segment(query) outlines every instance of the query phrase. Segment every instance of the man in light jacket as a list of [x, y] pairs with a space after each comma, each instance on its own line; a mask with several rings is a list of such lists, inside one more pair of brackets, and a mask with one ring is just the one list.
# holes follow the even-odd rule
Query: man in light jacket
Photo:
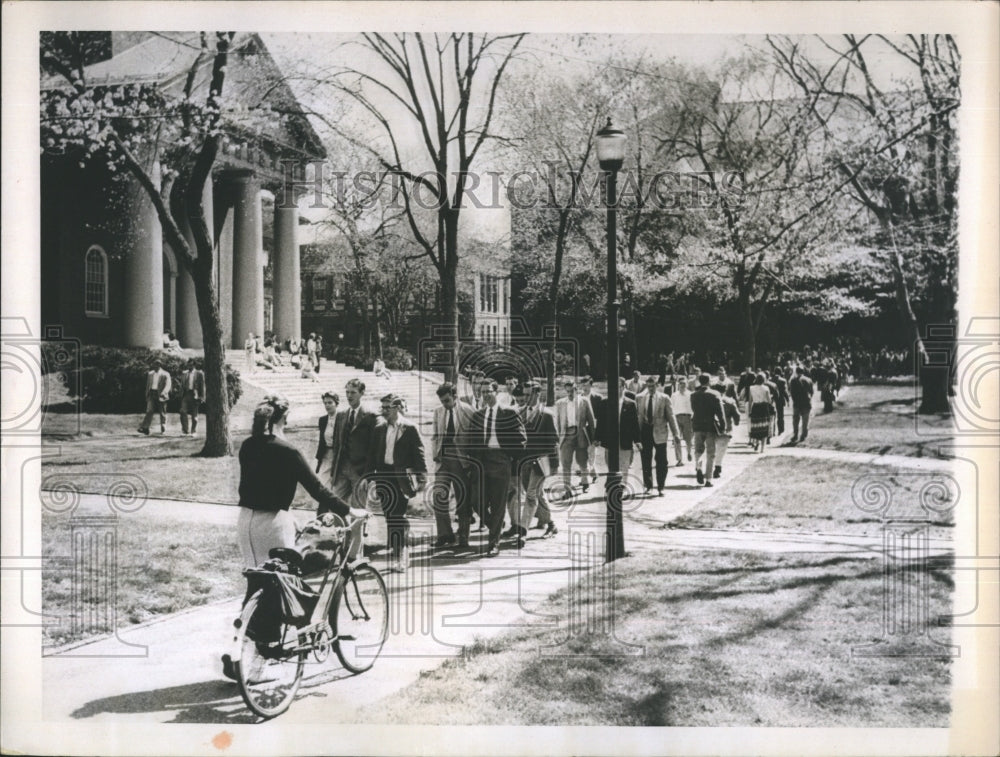
[[146, 398], [146, 412], [138, 430], [142, 434], [148, 435], [150, 431], [150, 425], [154, 414], [159, 414], [161, 435], [165, 433], [166, 407], [172, 386], [172, 380], [170, 374], [164, 370], [160, 360], [154, 360], [151, 370], [147, 373], [145, 394]]
[[561, 467], [564, 490], [563, 500], [570, 498], [572, 490], [571, 481], [571, 470], [574, 458], [581, 473], [581, 486], [584, 492], [589, 490], [589, 482], [587, 468], [589, 447], [596, 438], [596, 421], [590, 400], [577, 396], [575, 380], [570, 379], [565, 382], [566, 396], [556, 401], [555, 405], [556, 427], [559, 443], [559, 463]]
[[680, 433], [674, 415], [670, 398], [659, 389], [655, 376], [648, 376], [645, 382], [645, 389], [636, 396], [636, 404], [639, 418], [644, 494], [650, 494], [653, 484], [652, 469], [654, 454], [656, 469], [656, 484], [659, 496], [663, 494], [668, 468], [666, 446], [672, 432], [675, 439], [679, 439]]

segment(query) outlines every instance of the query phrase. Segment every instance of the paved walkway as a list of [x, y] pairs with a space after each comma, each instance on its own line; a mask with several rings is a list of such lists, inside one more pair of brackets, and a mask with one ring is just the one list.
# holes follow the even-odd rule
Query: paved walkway
[[[530, 622], [549, 624], [565, 623], [573, 589], [562, 607], [545, 601], [553, 592], [571, 587], [602, 563], [604, 518], [603, 487], [599, 484], [555, 514], [561, 530], [555, 538], [541, 539], [533, 531], [524, 549], [507, 548], [495, 559], [430, 550], [432, 521], [413, 520], [413, 532], [424, 540], [414, 553], [411, 570], [403, 575], [389, 575], [392, 626], [389, 641], [373, 670], [353, 677], [332, 663], [309, 670], [298, 699], [280, 723], [353, 722], [357, 709], [392, 694], [472, 643], [487, 643], [509, 627]], [[128, 723], [173, 722], [236, 723], [253, 721], [233, 684], [222, 677], [219, 656], [227, 647], [240, 602], [235, 598], [121, 630], [116, 636], [53, 652], [43, 660], [44, 694], [43, 709], [45, 720]], [[692, 464], [670, 469], [665, 496], [632, 500], [625, 517], [626, 546], [633, 554], [670, 549], [741, 550], [812, 554], [823, 552], [873, 559], [882, 556], [881, 539], [847, 535], [671, 529], [669, 523], [721, 489], [697, 486]], [[152, 500], [135, 515], [154, 523], [160, 515], [235, 524], [236, 507]], [[761, 457], [735, 439], [725, 463], [724, 485]], [[825, 458], [845, 453], [775, 447], [763, 455], [782, 454]], [[81, 510], [106, 511], [105, 497], [82, 496]], [[949, 552], [951, 542], [937, 541], [930, 546], [935, 553]], [[902, 458], [907, 468], [926, 461]], [[484, 535], [473, 533], [481, 547]], [[374, 542], [385, 538], [376, 530]]]

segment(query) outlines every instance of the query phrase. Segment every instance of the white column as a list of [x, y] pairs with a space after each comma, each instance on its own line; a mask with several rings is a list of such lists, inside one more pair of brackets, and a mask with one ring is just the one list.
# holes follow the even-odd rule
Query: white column
[[259, 185], [251, 173], [232, 175], [231, 180], [235, 189], [233, 206], [232, 321], [233, 346], [241, 346], [249, 331], [259, 336], [263, 331], [263, 268], [261, 264], [261, 210]]
[[273, 300], [273, 329], [278, 340], [301, 336], [301, 305], [300, 254], [298, 238], [298, 207], [281, 207], [276, 198], [274, 213], [274, 246], [272, 294]]
[[[163, 264], [162, 231], [156, 211], [145, 190], [134, 182], [130, 188], [132, 202], [130, 204], [131, 229], [123, 244], [125, 263], [124, 343], [128, 346], [162, 348], [163, 322]], [[154, 186], [159, 186], [160, 179], [159, 163], [154, 163], [151, 176]]]

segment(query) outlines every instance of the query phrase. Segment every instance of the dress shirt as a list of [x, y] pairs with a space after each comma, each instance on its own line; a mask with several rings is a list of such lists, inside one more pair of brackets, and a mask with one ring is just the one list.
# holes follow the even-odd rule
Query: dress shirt
[[324, 441], [325, 445], [328, 449], [332, 447], [334, 443], [334, 430], [335, 422], [333, 417], [328, 416], [328, 420], [325, 428], [324, 429]]
[[486, 408], [486, 425], [485, 432], [487, 439], [487, 447], [495, 449], [500, 449], [500, 444], [496, 435], [496, 420], [498, 408], [495, 404], [494, 406]]
[[395, 424], [387, 423], [386, 438], [386, 448], [384, 462], [388, 465], [394, 465], [394, 447], [399, 431], [399, 425]]

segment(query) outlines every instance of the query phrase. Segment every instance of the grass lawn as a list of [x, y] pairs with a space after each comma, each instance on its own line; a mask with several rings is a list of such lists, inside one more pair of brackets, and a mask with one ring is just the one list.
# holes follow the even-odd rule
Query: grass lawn
[[[120, 519], [118, 525], [117, 621], [119, 629], [191, 607], [237, 596], [243, 592], [245, 584], [241, 572], [242, 561], [231, 526], [197, 523], [161, 515], [152, 521], [133, 517]], [[82, 639], [100, 629], [75, 627], [72, 620], [74, 581], [70, 567], [61, 570], [51, 569], [44, 572], [42, 586], [43, 611], [64, 619], [59, 625], [44, 627], [45, 645], [59, 645]], [[70, 557], [71, 535], [69, 517], [42, 512], [42, 545], [45, 558]], [[86, 586], [90, 583], [86, 574], [79, 585]]]
[[[359, 713], [364, 722], [410, 724], [835, 727], [839, 726], [944, 727], [949, 721], [950, 662], [947, 658], [852, 657], [851, 649], [881, 638], [882, 568], [880, 561], [762, 554], [677, 551], [629, 558], [615, 563], [615, 639], [644, 646], [641, 656], [612, 656], [623, 648], [605, 632], [611, 613], [590, 603], [581, 614], [595, 613], [594, 632], [526, 627], [468, 649], [465, 657], [447, 661], [398, 694]], [[952, 582], [949, 565], [938, 565], [931, 571], [931, 617], [949, 610]], [[947, 643], [948, 629], [933, 629], [932, 636]], [[554, 649], [557, 656], [540, 655], [543, 648]], [[556, 595], [556, 606], [567, 598]]]
[[[877, 535], [881, 534], [883, 521], [878, 513], [867, 512], [856, 504], [852, 492], [855, 482], [873, 475], [872, 467], [830, 460], [776, 456], [770, 457], [765, 453], [754, 465], [746, 469], [723, 490], [717, 492], [694, 509], [671, 523], [674, 528], [730, 529], [744, 531], [768, 531], [783, 530], [834, 534]], [[888, 485], [894, 489], [894, 502], [914, 504], [919, 500], [919, 489], [929, 479], [920, 476], [908, 479], [905, 471], [874, 471], [875, 475], [883, 474]], [[931, 523], [931, 535], [935, 537], [952, 537], [953, 511]], [[925, 512], [917, 506], [917, 513]]]
[[[814, 397], [808, 439], [798, 446], [877, 454], [943, 458], [953, 456], [948, 448], [953, 443], [954, 427], [951, 417], [935, 415], [916, 416], [917, 403], [913, 386], [877, 385], [850, 385], [835, 404], [834, 412], [824, 414], [818, 392]], [[791, 428], [791, 407], [786, 410], [786, 427]]]

